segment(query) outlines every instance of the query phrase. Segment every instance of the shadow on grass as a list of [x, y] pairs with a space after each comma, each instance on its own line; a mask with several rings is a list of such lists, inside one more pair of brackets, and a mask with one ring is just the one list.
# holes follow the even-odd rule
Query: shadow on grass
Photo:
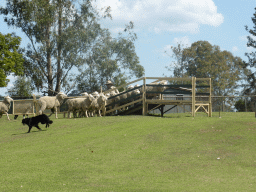
[[161, 114], [148, 114], [148, 116], [155, 117], [169, 118], [179, 118], [188, 117], [192, 117], [192, 116], [188, 114], [184, 115], [165, 115], [162, 117]]
[[[22, 133], [12, 134], [13, 136], [17, 135], [30, 134], [27, 132]], [[48, 131], [46, 130], [37, 130], [39, 131], [36, 130], [34, 131], [29, 132], [32, 133], [39, 132]]]

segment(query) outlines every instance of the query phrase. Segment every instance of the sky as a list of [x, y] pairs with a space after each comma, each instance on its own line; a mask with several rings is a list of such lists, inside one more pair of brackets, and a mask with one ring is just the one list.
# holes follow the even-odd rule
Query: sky
[[[160, 77], [172, 75], [172, 72], [167, 70], [166, 67], [171, 65], [172, 62], [170, 46], [175, 46], [179, 43], [189, 46], [193, 43], [200, 40], [207, 41], [213, 45], [218, 45], [220, 49], [230, 51], [233, 55], [241, 58], [246, 61], [245, 53], [253, 51], [252, 49], [247, 47], [247, 36], [250, 34], [244, 29], [247, 24], [250, 30], [253, 26], [251, 18], [255, 12], [256, 0], [234, 0], [230, 1], [226, 0], [97, 0], [94, 4], [99, 9], [107, 6], [111, 7], [112, 20], [106, 19], [101, 22], [102, 26], [109, 29], [115, 35], [123, 30], [130, 21], [134, 21], [134, 31], [138, 37], [135, 43], [136, 52], [139, 58], [141, 64], [145, 69], [145, 77]], [[18, 29], [12, 27], [8, 28], [1, 15], [0, 17], [0, 32], [4, 34], [14, 32], [23, 39], [21, 45], [23, 47], [27, 46], [28, 41], [25, 35]], [[10, 82], [7, 88], [0, 88], [0, 95], [6, 95], [7, 89], [13, 86], [15, 77], [9, 76]], [[5, 6], [6, 0], [0, 0], [0, 6]]]

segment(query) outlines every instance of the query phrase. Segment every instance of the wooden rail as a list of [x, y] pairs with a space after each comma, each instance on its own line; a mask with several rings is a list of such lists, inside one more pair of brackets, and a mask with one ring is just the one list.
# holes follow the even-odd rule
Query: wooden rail
[[[211, 88], [212, 90], [211, 83], [211, 78], [198, 78], [194, 77], [190, 78], [179, 78], [157, 77], [143, 77], [123, 85], [121, 85], [116, 88], [108, 90], [102, 93], [105, 94], [120, 88], [126, 88], [127, 86], [140, 81], [143, 81], [142, 85], [126, 91], [117, 95], [109, 98], [111, 99], [120, 96], [136, 89], [140, 89], [141, 91], [140, 95], [136, 95], [127, 99], [137, 99], [133, 101], [113, 108], [114, 109], [106, 110], [104, 108], [104, 114], [107, 114], [137, 103], [140, 102], [142, 103], [142, 115], [146, 115], [149, 113], [148, 109], [148, 105], [154, 104], [159, 106], [155, 107], [156, 108], [162, 105], [175, 105], [179, 106], [190, 105], [192, 109], [191, 113], [194, 118], [196, 112], [201, 108], [211, 117], [212, 113]], [[13, 103], [13, 114], [16, 115], [27, 114], [31, 114], [35, 115], [34, 102], [32, 98], [27, 100], [15, 100]], [[15, 112], [15, 102], [21, 101], [31, 102], [32, 110], [26, 113], [21, 113]], [[163, 99], [163, 95], [167, 94], [180, 94], [191, 95], [191, 100], [167, 100]], [[182, 81], [191, 82], [191, 84], [173, 84], [163, 85], [147, 84], [145, 80], [156, 80], [152, 82], [158, 82], [163, 80], [170, 81], [175, 81], [176, 83]], [[158, 87], [167, 87], [176, 91], [168, 91], [164, 92], [154, 91], [147, 91], [147, 87], [151, 86]], [[198, 95], [205, 95], [202, 97], [206, 97], [209, 99], [206, 101], [197, 101]], [[149, 94], [158, 94], [158, 99], [149, 99], [147, 98]], [[202, 85], [195, 83], [198, 81], [208, 81], [207, 85]], [[198, 89], [209, 89], [209, 92], [198, 92]], [[111, 104], [114, 105], [123, 102], [121, 101]], [[70, 98], [76, 98], [74, 97], [67, 97]]]
[[[139, 87], [141, 91], [141, 96], [138, 100], [119, 106], [105, 112], [108, 113], [116, 111], [133, 104], [142, 101], [142, 115], [147, 115], [149, 111], [148, 110], [148, 104], [169, 105], [175, 105], [179, 106], [190, 105], [192, 109], [191, 112], [192, 116], [194, 117], [197, 111], [201, 108], [211, 117], [212, 116], [211, 89], [211, 78], [198, 78], [194, 77], [190, 78], [179, 78], [157, 77], [145, 77], [138, 79], [126, 84], [118, 86], [117, 88], [105, 91], [105, 94], [120, 88], [125, 88], [129, 85], [137, 82], [143, 80], [143, 84]], [[168, 94], [191, 94], [191, 100], [164, 100], [162, 96]], [[169, 81], [173, 81], [177, 82], [182, 81], [191, 82], [191, 84], [181, 84], [165, 85], [161, 85], [147, 84], [145, 80], [155, 80], [156, 80], [152, 82], [158, 82], [164, 80]], [[165, 87], [173, 89], [177, 89], [177, 91], [168, 91], [164, 92], [154, 91], [147, 91], [147, 87], [151, 86], [158, 87]], [[209, 101], [197, 101], [198, 95], [203, 95], [207, 97]], [[147, 99], [148, 94], [159, 94], [158, 99]], [[195, 83], [198, 81], [208, 81], [207, 85], [202, 85]], [[114, 98], [133, 90], [134, 90], [139, 88], [135, 88], [127, 91], [110, 98]], [[198, 89], [208, 89], [210, 92], [198, 92], [197, 93]]]

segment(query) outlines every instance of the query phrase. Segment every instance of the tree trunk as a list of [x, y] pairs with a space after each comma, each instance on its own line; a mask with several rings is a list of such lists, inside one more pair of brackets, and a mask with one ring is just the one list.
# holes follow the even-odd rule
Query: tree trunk
[[57, 56], [57, 75], [56, 90], [55, 88], [56, 93], [60, 92], [61, 79], [62, 75], [61, 62], [61, 43], [62, 39], [61, 35], [62, 29], [62, 9], [61, 0], [58, 0], [59, 11], [58, 24], [58, 40], [57, 44], [58, 43], [57, 47], [58, 51]]
[[52, 73], [51, 56], [51, 51], [50, 34], [50, 24], [49, 24], [45, 27], [47, 28], [46, 31], [46, 39], [47, 55], [47, 69], [48, 77], [47, 75], [48, 85], [48, 95], [51, 96], [53, 95], [53, 82]]

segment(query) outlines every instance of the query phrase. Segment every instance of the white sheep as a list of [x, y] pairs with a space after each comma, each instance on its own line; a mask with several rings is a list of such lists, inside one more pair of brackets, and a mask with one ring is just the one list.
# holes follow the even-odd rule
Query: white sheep
[[138, 85], [137, 86], [133, 86], [131, 85], [128, 87], [128, 90], [134, 89], [134, 90], [127, 92], [127, 96], [128, 98], [133, 96], [133, 98], [131, 98], [127, 102], [132, 102], [137, 99], [137, 97], [134, 97], [135, 96], [140, 94], [140, 90], [139, 89], [134, 89], [135, 88], [138, 87]]
[[[107, 99], [106, 104], [107, 105], [108, 105], [116, 101], [119, 101], [120, 100], [120, 96], [119, 96], [112, 98], [111, 97], [115, 96], [115, 95], [119, 94], [119, 92], [116, 88], [115, 86], [111, 86], [111, 90], [112, 88], [113, 90], [105, 95]], [[116, 103], [114, 106], [111, 106], [107, 107], [107, 110], [110, 110], [116, 107], [117, 107]], [[111, 99], [109, 99], [110, 97]]]
[[91, 106], [92, 103], [95, 99], [90, 93], [86, 99], [85, 99], [81, 105], [83, 112], [85, 112], [85, 115], [88, 119], [88, 111]]
[[98, 113], [101, 118], [101, 112], [99, 111], [103, 110], [104, 111], [105, 106], [107, 99], [107, 97], [103, 94], [99, 94], [99, 96], [97, 98], [93, 99], [93, 100], [89, 108], [88, 108], [90, 112], [92, 115], [93, 117], [94, 112], [98, 112]]
[[98, 98], [100, 96], [98, 92], [96, 91], [91, 94], [94, 98]]
[[[111, 86], [110, 88], [112, 89], [115, 89], [110, 92], [114, 92], [114, 94], [119, 94], [119, 92], [118, 89], [117, 90], [115, 86]], [[112, 94], [113, 94], [113, 93]]]
[[[128, 95], [129, 94], [125, 92], [127, 91], [123, 91], [118, 94], [122, 94], [121, 95], [116, 97], [115, 100], [117, 102], [119, 102], [114, 106], [117, 107], [127, 103], [126, 98], [127, 100]], [[121, 111], [126, 109], [124, 108], [122, 109], [117, 110], [120, 112]]]
[[[124, 93], [118, 97], [117, 97], [116, 101], [122, 101], [118, 103], [118, 106], [120, 106], [133, 101], [135, 100], [135, 97], [131, 98], [128, 98], [132, 96], [139, 95], [140, 93], [139, 88], [137, 89], [134, 89], [134, 88], [136, 87], [132, 85], [130, 85], [129, 87], [128, 85], [127, 91], [129, 92], [125, 93], [126, 91], [121, 92], [121, 93], [119, 94]], [[124, 110], [126, 109], [130, 106], [126, 106], [128, 107], [121, 109]], [[137, 87], [140, 85], [138, 85], [136, 86]], [[119, 111], [121, 111], [120, 109]], [[132, 91], [129, 91], [130, 90]]]
[[86, 92], [80, 94], [84, 97], [87, 97], [88, 95], [88, 93]]
[[[67, 95], [62, 92], [60, 92], [55, 96], [44, 96], [39, 98], [37, 102], [37, 104], [40, 108], [38, 112], [41, 115], [45, 110], [46, 109], [51, 109], [51, 114], [48, 116], [51, 116], [54, 112], [55, 110], [55, 117], [58, 118], [57, 115], [57, 109], [60, 107], [64, 100], [67, 96]], [[35, 96], [33, 96], [34, 98], [35, 101]]]
[[83, 98], [79, 98], [69, 99], [66, 101], [66, 103], [68, 107], [68, 118], [71, 118], [71, 112], [73, 112], [73, 116], [76, 117], [76, 112], [77, 110], [80, 114], [82, 111], [82, 104], [87, 97]]
[[68, 107], [68, 118], [71, 118], [71, 112], [73, 112], [73, 117], [76, 117], [76, 111], [80, 112], [79, 113], [79, 115], [80, 117], [82, 112], [83, 112], [82, 108], [82, 104], [84, 100], [88, 97], [88, 93], [86, 92], [82, 93], [81, 92], [82, 98], [78, 98], [68, 99], [66, 102], [66, 103]]
[[[138, 85], [134, 86], [130, 85], [128, 88], [128, 90], [129, 90], [133, 89], [135, 90], [133, 90], [129, 92], [127, 92], [127, 97], [134, 96], [140, 94], [140, 89], [138, 88], [139, 89], [134, 89], [135, 88], [140, 86]], [[132, 101], [134, 100], [133, 98]]]
[[[158, 86], [160, 87], [154, 86], [147, 86], [147, 87], [146, 91], [149, 92], [164, 92], [165, 89], [166, 91], [166, 86]], [[167, 85], [167, 81], [165, 80], [163, 80], [159, 82], [150, 83], [150, 85]], [[157, 93], [147, 93], [147, 97], [148, 96], [155, 98], [157, 98], [155, 97], [161, 95]]]
[[3, 102], [0, 102], [0, 119], [2, 116], [2, 114], [6, 114], [7, 115], [7, 119], [10, 120], [9, 115], [8, 117], [8, 112], [10, 108], [11, 101], [13, 101], [13, 99], [11, 97], [7, 96], [5, 97], [4, 98]]

